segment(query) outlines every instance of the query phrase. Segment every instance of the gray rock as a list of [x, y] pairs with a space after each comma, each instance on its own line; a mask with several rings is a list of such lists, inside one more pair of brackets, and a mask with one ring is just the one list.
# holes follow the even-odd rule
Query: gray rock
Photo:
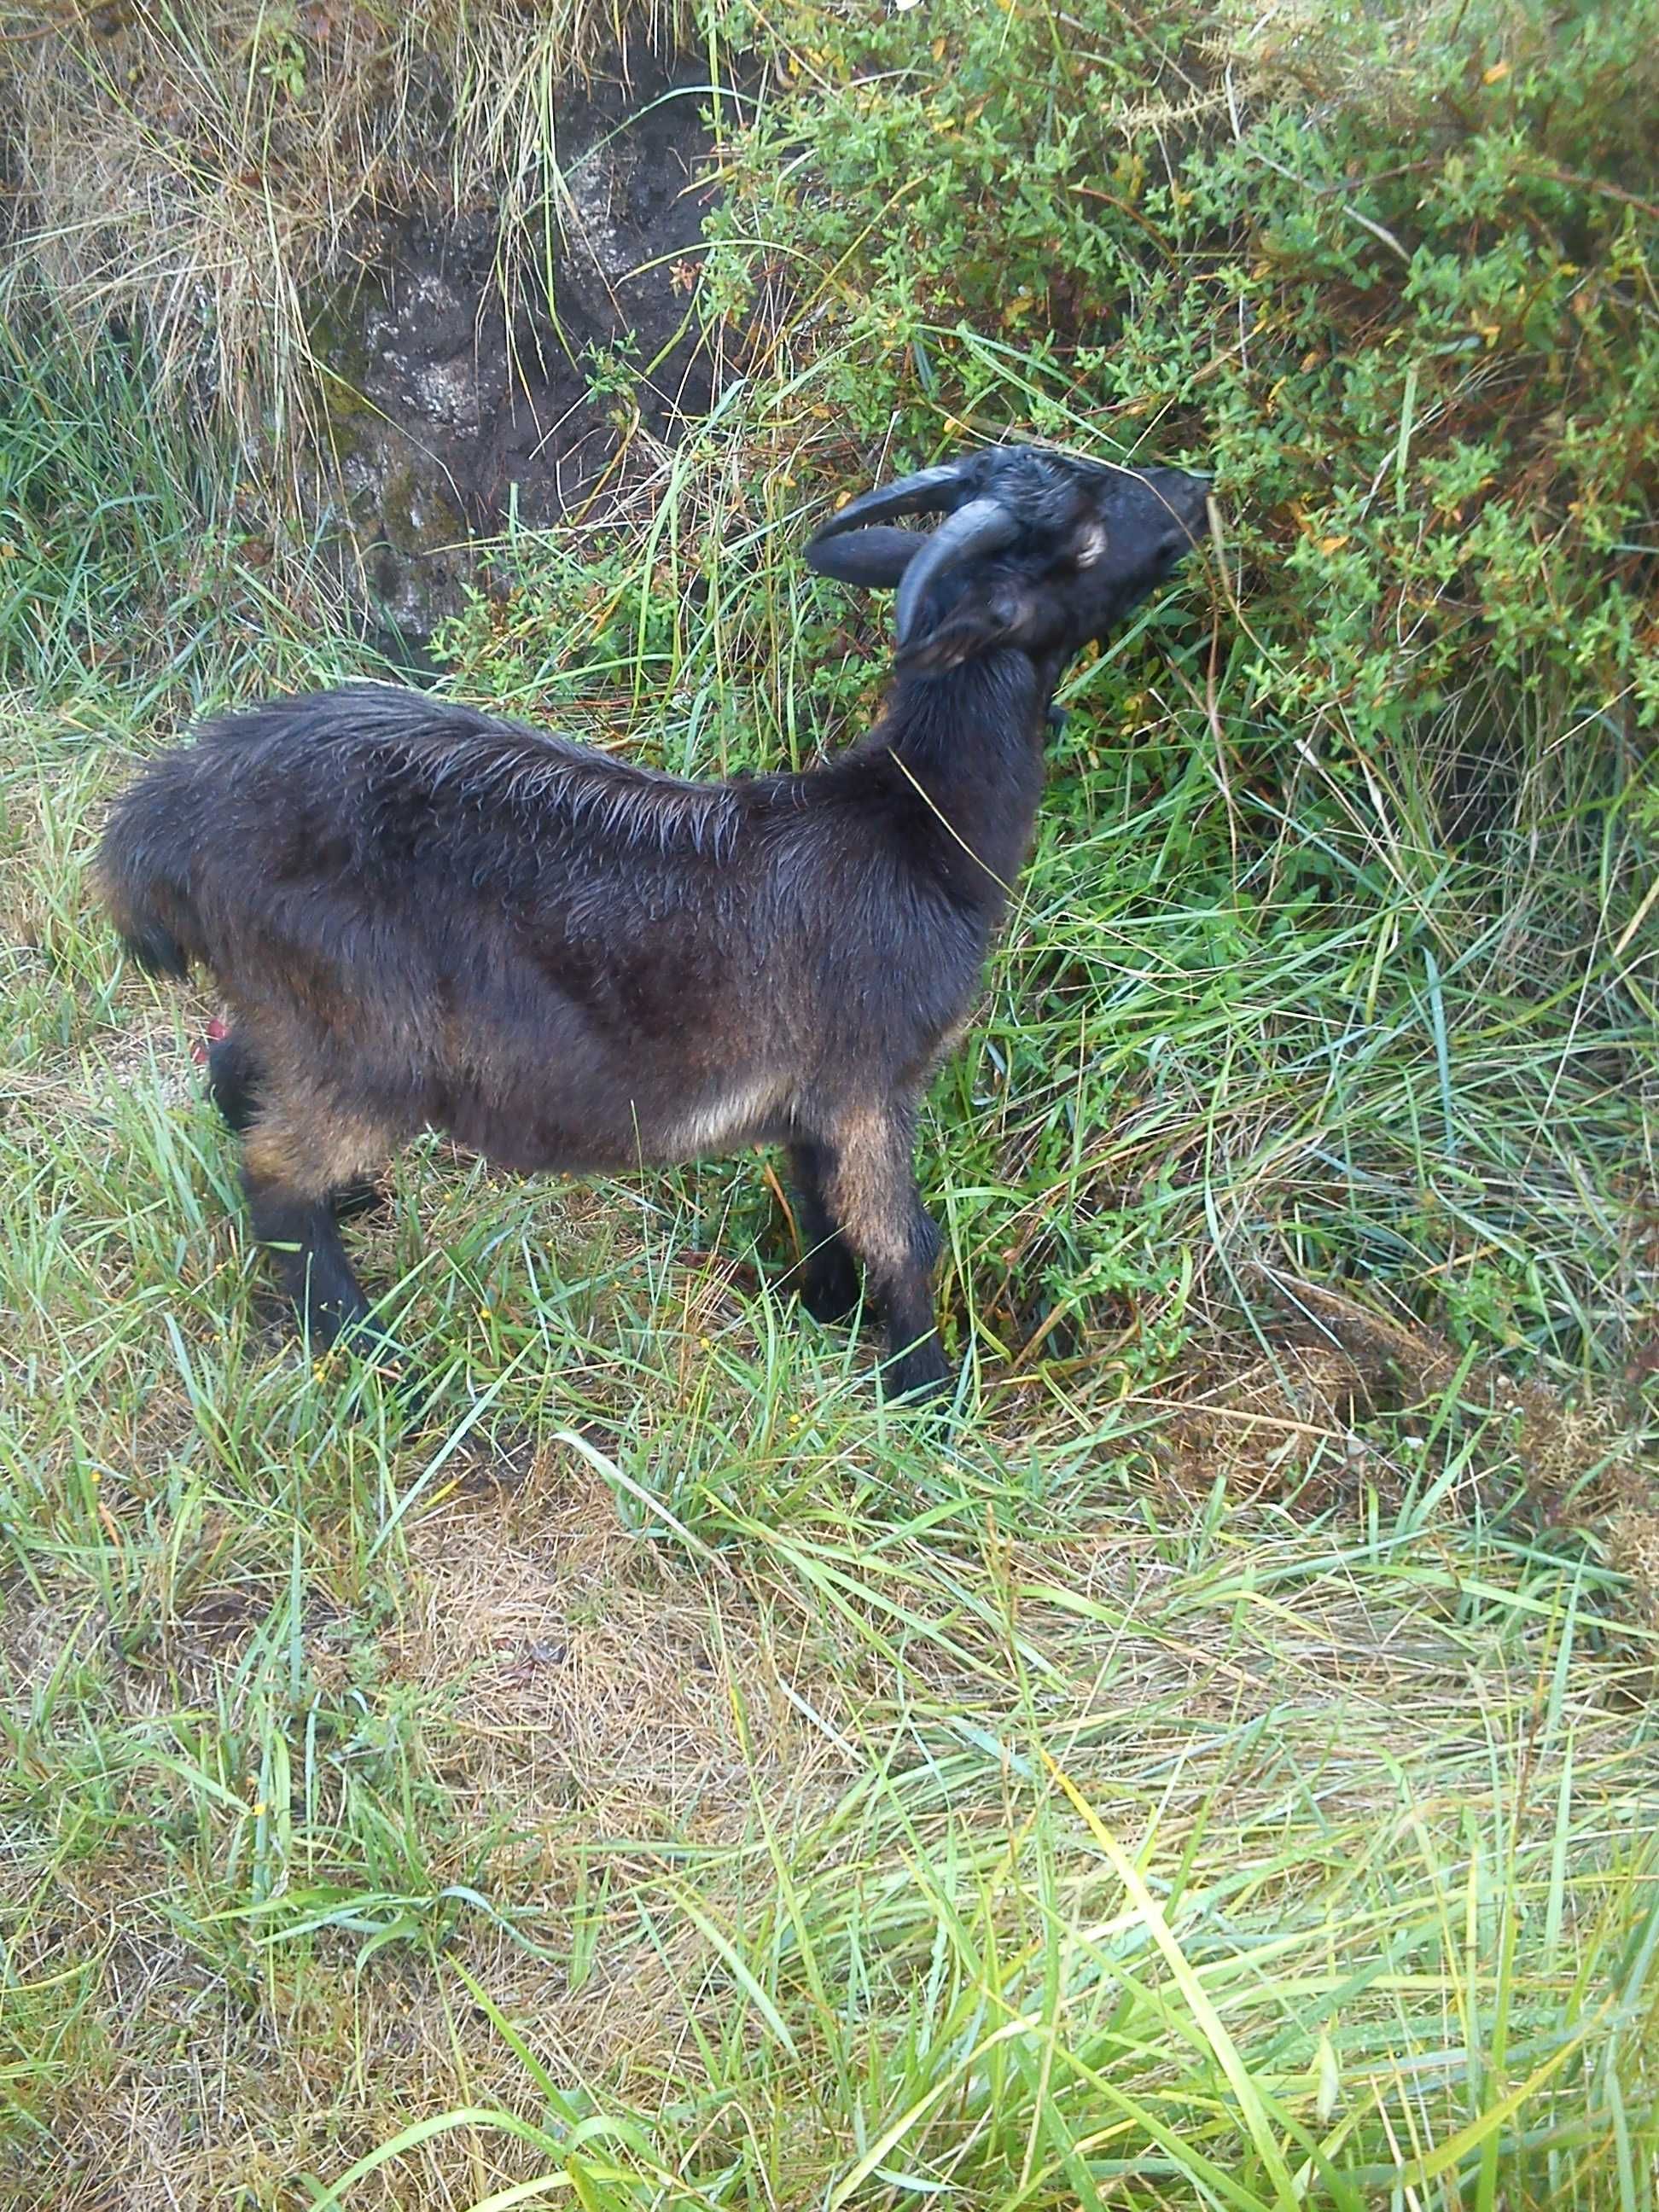
[[[564, 174], [550, 298], [545, 270], [520, 266], [510, 319], [499, 283], [501, 228], [493, 210], [420, 211], [380, 221], [358, 240], [361, 275], [315, 301], [311, 342], [326, 380], [317, 493], [321, 514], [353, 548], [371, 619], [416, 644], [426, 639], [477, 566], [468, 538], [500, 529], [512, 505], [533, 526], [557, 520], [604, 475], [635, 407], [648, 430], [665, 441], [708, 404], [711, 368], [690, 316], [685, 264], [695, 260], [709, 191], [696, 183], [708, 143], [696, 91], [665, 95], [700, 80], [687, 72], [640, 76], [629, 94], [613, 85], [566, 101], [558, 120]], [[614, 360], [620, 348], [637, 368], [626, 393], [595, 391], [589, 374], [596, 352]]]

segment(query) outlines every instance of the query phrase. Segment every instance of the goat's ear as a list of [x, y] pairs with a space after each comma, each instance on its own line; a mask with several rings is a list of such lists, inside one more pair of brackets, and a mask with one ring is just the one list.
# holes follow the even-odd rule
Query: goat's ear
[[804, 557], [816, 571], [848, 584], [865, 588], [895, 588], [915, 556], [928, 541], [926, 534], [887, 526], [872, 526], [806, 546]]
[[1006, 586], [982, 599], [975, 598], [899, 656], [903, 666], [919, 672], [943, 673], [994, 649], [1034, 644], [1039, 626], [1039, 603], [1032, 594]]

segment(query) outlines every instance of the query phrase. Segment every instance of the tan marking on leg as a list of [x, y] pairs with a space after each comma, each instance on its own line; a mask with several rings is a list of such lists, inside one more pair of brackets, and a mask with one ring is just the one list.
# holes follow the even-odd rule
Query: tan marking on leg
[[911, 1199], [909, 1129], [889, 1115], [871, 1110], [848, 1118], [836, 1125], [831, 1138], [836, 1162], [825, 1188], [830, 1206], [850, 1243], [869, 1267], [889, 1275], [902, 1269], [910, 1259]]
[[263, 1104], [244, 1142], [244, 1157], [247, 1172], [256, 1181], [283, 1188], [301, 1197], [319, 1198], [360, 1176], [382, 1167], [392, 1147], [392, 1135], [383, 1123], [312, 1098], [303, 1104], [289, 1097]]

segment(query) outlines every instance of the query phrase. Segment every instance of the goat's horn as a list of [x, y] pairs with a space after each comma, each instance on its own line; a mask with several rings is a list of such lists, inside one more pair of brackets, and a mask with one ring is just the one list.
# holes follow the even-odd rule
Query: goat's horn
[[1020, 523], [1006, 507], [990, 498], [974, 499], [944, 522], [906, 570], [897, 594], [896, 624], [898, 645], [906, 645], [918, 609], [927, 590], [945, 570], [978, 554], [996, 550], [1012, 541], [1018, 533]]
[[939, 511], [952, 504], [952, 495], [966, 489], [972, 465], [970, 457], [920, 471], [856, 498], [837, 512], [815, 533], [814, 543], [839, 534], [848, 529], [885, 521], [900, 515]]

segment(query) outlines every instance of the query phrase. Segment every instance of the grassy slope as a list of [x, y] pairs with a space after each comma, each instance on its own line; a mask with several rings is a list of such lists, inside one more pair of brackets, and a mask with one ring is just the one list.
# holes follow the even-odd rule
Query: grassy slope
[[[22, 2206], [474, 2204], [519, 2179], [590, 2205], [911, 2202], [945, 2186], [982, 2203], [1651, 2205], [1655, 1763], [1649, 1713], [1659, 1534], [1630, 1437], [1653, 1257], [1645, 767], [1628, 735], [1585, 755], [1581, 719], [1540, 693], [1494, 736], [1498, 820], [1448, 830], [1455, 706], [1361, 769], [1321, 748], [1316, 717], [1212, 647], [1204, 587], [1171, 596], [1109, 659], [1080, 673], [1039, 850], [974, 1040], [937, 1090], [927, 1170], [951, 1239], [945, 1294], [974, 1418], [951, 1432], [884, 1416], [847, 1334], [799, 1328], [766, 1287], [785, 1240], [754, 1163], [593, 1191], [500, 1182], [431, 1147], [402, 1164], [393, 1216], [359, 1239], [446, 1384], [420, 1428], [340, 1418], [341, 1377], [308, 1375], [270, 1328], [190, 1052], [208, 1007], [118, 975], [79, 874], [111, 779], [206, 699], [361, 664], [283, 615], [198, 471], [110, 364], [40, 358], [10, 387], [8, 529], [33, 588], [13, 599], [3, 790], [5, 962], [15, 1026], [1, 1141], [5, 1717], [1, 2190]], [[510, 586], [455, 628], [457, 683], [680, 767], [794, 758], [860, 705], [879, 635], [793, 562], [802, 502], [849, 467], [838, 377], [875, 342], [831, 321], [698, 443], [617, 541], [509, 551]], [[1055, 404], [1052, 362], [1013, 331], [975, 405]], [[1281, 589], [1246, 522], [1245, 617], [1270, 655]], [[901, 331], [881, 388], [915, 407]]]

